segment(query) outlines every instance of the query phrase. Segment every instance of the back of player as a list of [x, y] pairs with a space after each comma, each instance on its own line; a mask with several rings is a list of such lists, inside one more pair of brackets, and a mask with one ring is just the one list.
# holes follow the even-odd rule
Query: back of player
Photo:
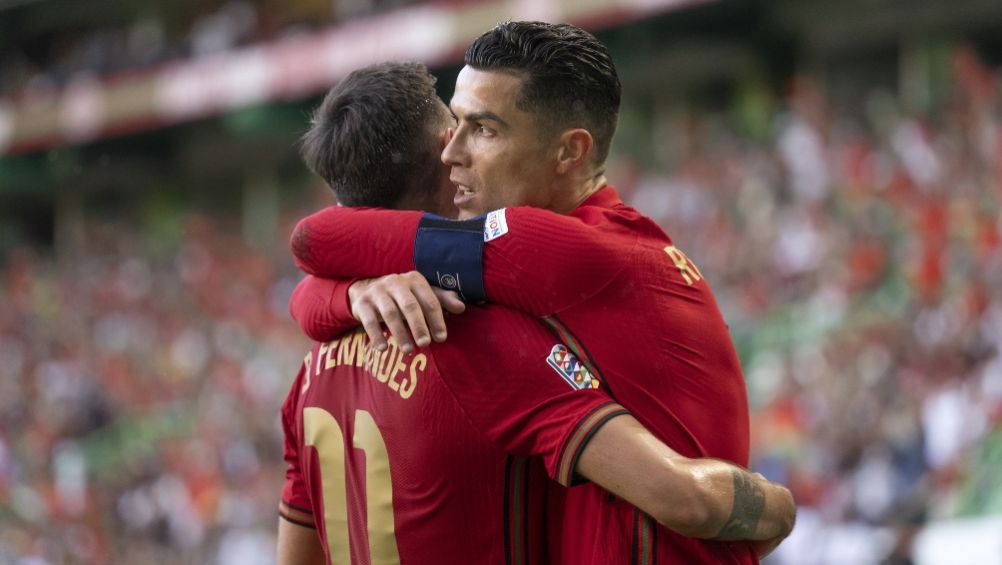
[[[725, 323], [711, 291], [696, 266], [681, 252], [655, 223], [619, 201], [608, 188], [571, 213], [591, 222], [605, 223], [608, 233], [623, 241], [624, 269], [591, 298], [545, 317], [609, 388], [610, 396], [629, 409], [639, 421], [677, 451], [689, 457], [717, 457], [747, 466], [749, 441], [748, 410], [743, 373]], [[609, 498], [602, 490], [590, 485], [572, 489], [564, 502], [565, 528], [583, 515], [592, 516], [594, 531], [630, 531], [631, 535], [615, 537], [624, 547], [612, 547], [607, 542], [584, 548], [579, 540], [566, 540], [560, 544], [563, 561], [578, 563], [618, 563], [617, 556], [633, 555], [636, 563], [751, 563], [757, 561], [748, 545], [741, 542], [712, 542], [684, 537], [661, 526], [626, 503]], [[629, 331], [629, 347], [624, 347], [623, 331]], [[651, 366], [658, 367], [658, 374], [650, 373]], [[603, 323], [594, 323], [598, 315]]]
[[[683, 456], [721, 458], [748, 466], [749, 418], [743, 373], [725, 323], [710, 288], [697, 268], [656, 224], [622, 202], [612, 187], [605, 187], [566, 216], [528, 207], [510, 208], [494, 214], [504, 219], [504, 228], [483, 246], [483, 279], [488, 299], [542, 317], [606, 388], [610, 397], [634, 414], [643, 425]], [[693, 540], [658, 526], [653, 520], [589, 485], [569, 490], [563, 509], [567, 518], [561, 532], [575, 532], [558, 545], [563, 563], [618, 563], [624, 555], [634, 555], [637, 562], [755, 563], [754, 553], [748, 543]], [[311, 233], [352, 238], [361, 250], [371, 247], [362, 237], [394, 238], [388, 252], [379, 255], [380, 266], [360, 252], [345, 252], [345, 245], [335, 246], [337, 254], [313, 248], [309, 267], [326, 275], [376, 276], [386, 273], [379, 268], [402, 271], [421, 267], [421, 215], [411, 212], [329, 209], [304, 220]], [[555, 477], [566, 484], [571, 477]]]
[[427, 565], [449, 563], [538, 563], [539, 555], [539, 529], [544, 477], [541, 464], [505, 454], [476, 432], [444, 385], [428, 352], [406, 355], [392, 342], [384, 353], [372, 348], [361, 329], [328, 343], [315, 345], [303, 365], [282, 410], [286, 439], [286, 459], [289, 464], [280, 512], [283, 517], [301, 525], [317, 527], [329, 563]]

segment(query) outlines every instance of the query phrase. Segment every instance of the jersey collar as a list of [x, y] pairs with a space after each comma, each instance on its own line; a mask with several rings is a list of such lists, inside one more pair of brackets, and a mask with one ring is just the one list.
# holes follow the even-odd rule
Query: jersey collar
[[591, 195], [582, 202], [580, 206], [593, 206], [603, 208], [611, 208], [624, 203], [618, 194], [617, 190], [612, 185], [606, 185]]

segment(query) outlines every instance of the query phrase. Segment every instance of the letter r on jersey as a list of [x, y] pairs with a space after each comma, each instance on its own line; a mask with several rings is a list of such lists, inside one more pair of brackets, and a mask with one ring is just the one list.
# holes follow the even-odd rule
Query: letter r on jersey
[[681, 275], [688, 285], [692, 285], [697, 281], [701, 280], [702, 276], [697, 267], [688, 258], [682, 251], [672, 245], [664, 248], [664, 250], [679, 270]]

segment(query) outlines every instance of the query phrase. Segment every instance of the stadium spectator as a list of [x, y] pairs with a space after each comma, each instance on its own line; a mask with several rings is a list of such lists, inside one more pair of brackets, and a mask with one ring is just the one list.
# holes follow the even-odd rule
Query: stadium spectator
[[[0, 56], [0, 96], [28, 96], [41, 90], [61, 88], [81, 76], [111, 75], [139, 71], [172, 61], [216, 54], [251, 44], [295, 35], [325, 25], [334, 25], [344, 20], [376, 14], [416, 3], [418, 0], [353, 0], [331, 3], [312, 0], [296, 0], [282, 3], [280, 8], [259, 0], [229, 0], [208, 12], [199, 3], [190, 8], [174, 6], [160, 8], [153, 6], [149, 15], [126, 22], [98, 27], [91, 25], [85, 28], [60, 29], [56, 23], [53, 30], [35, 31], [31, 41], [8, 43]], [[169, 15], [155, 11], [171, 10]], [[39, 41], [39, 36], [46, 36], [45, 41]]]
[[215, 562], [254, 563], [234, 557], [270, 555], [274, 522], [273, 491], [281, 476], [278, 464], [280, 435], [275, 416], [289, 368], [298, 362], [302, 341], [288, 322], [285, 305], [294, 280], [281, 277], [267, 259], [221, 230], [207, 216], [190, 218], [183, 238], [173, 250], [162, 254], [141, 242], [146, 235], [105, 226], [93, 227], [81, 254], [57, 265], [21, 250], [5, 263], [0, 301], [0, 349], [2, 353], [0, 419], [0, 559], [34, 556], [44, 563], [77, 562]]
[[[826, 196], [817, 201], [797, 199], [775, 135], [764, 139], [742, 134], [728, 115], [709, 113], [690, 116], [701, 143], [691, 143], [683, 130], [658, 131], [657, 138], [687, 149], [674, 161], [641, 165], [618, 155], [620, 187], [646, 213], [657, 218], [710, 279], [744, 360], [752, 406], [752, 467], [791, 487], [800, 506], [797, 527], [775, 556], [780, 563], [859, 562], [846, 548], [879, 560], [894, 550], [907, 556], [909, 539], [924, 519], [1002, 512], [1002, 489], [997, 479], [1002, 428], [1002, 201], [1002, 125], [997, 72], [967, 55], [958, 55], [946, 102], [924, 115], [910, 114], [884, 92], [865, 92], [869, 103], [848, 109], [820, 94], [823, 118], [819, 149], [828, 159]], [[279, 260], [287, 233], [276, 233], [273, 253], [250, 250], [207, 217], [192, 216], [179, 242], [164, 242], [123, 226], [91, 228], [78, 255], [57, 262], [30, 249], [6, 254], [0, 276], [0, 562], [245, 563], [273, 555], [274, 493], [281, 477], [278, 422], [260, 415], [276, 413], [289, 369], [299, 363], [305, 343], [287, 317], [285, 305], [296, 280], [291, 265]], [[901, 154], [932, 151], [939, 179], [924, 187]], [[783, 132], [796, 107], [761, 116]], [[897, 535], [904, 549], [888, 547], [885, 534]], [[194, 395], [201, 400], [193, 407], [175, 401]], [[227, 286], [227, 291], [209, 289], [208, 279]]]

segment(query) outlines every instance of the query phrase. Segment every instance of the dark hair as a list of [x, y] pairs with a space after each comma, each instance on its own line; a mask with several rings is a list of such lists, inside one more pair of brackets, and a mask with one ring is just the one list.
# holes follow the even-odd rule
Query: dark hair
[[617, 123], [621, 94], [621, 85], [609, 53], [605, 46], [589, 33], [572, 25], [537, 22], [503, 22], [476, 39], [465, 52], [465, 63], [476, 70], [524, 73], [526, 79], [515, 105], [520, 109], [537, 114], [542, 134], [549, 135], [567, 128], [582, 127], [591, 133], [595, 141], [595, 163], [600, 164], [605, 161]]
[[308, 167], [327, 182], [342, 206], [394, 207], [405, 195], [413, 196], [419, 191], [429, 193], [439, 189], [435, 178], [441, 168], [433, 136], [435, 127], [445, 119], [447, 111], [435, 91], [435, 79], [421, 63], [383, 63], [353, 71], [330, 91], [314, 113], [310, 129], [302, 138], [301, 154]]

